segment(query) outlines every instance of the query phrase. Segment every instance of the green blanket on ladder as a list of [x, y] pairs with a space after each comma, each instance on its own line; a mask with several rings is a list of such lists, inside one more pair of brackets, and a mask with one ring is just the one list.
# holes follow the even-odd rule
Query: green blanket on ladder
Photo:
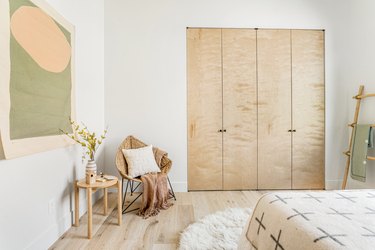
[[373, 130], [370, 124], [359, 124], [354, 127], [353, 139], [352, 137], [353, 143], [351, 153], [351, 177], [356, 180], [364, 182], [366, 181], [366, 170], [367, 160], [368, 148], [372, 148], [374, 146], [373, 141]]

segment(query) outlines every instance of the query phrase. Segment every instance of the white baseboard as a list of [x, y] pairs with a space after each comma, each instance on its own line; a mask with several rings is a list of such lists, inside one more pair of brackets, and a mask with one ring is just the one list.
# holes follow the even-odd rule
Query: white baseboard
[[174, 192], [187, 192], [187, 182], [171, 182], [171, 183], [173, 187]]
[[29, 244], [26, 248], [31, 250], [36, 249], [34, 250], [41, 249], [47, 249], [65, 232], [73, 225], [71, 224], [72, 218], [72, 212], [70, 212], [66, 214], [55, 223], [53, 224], [46, 230], [42, 233]]
[[328, 190], [336, 190], [341, 189], [342, 180], [341, 179], [339, 180], [325, 180], [325, 189]]
[[[325, 189], [328, 190], [337, 190], [341, 189], [342, 180], [340, 179], [338, 180], [326, 180], [325, 183]], [[187, 192], [187, 182], [175, 182], [171, 181], [171, 183], [175, 192]], [[111, 192], [117, 192], [117, 189], [114, 188], [109, 190]], [[125, 186], [124, 189], [125, 191]], [[139, 191], [138, 189], [137, 191]]]
[[[47, 249], [53, 244], [68, 230], [72, 227], [74, 212], [74, 201], [71, 206], [73, 206], [70, 211], [66, 213], [59, 219], [32, 241], [25, 249], [32, 250]], [[87, 209], [86, 195], [80, 195], [80, 202], [79, 200], [80, 207], [79, 211], [80, 217], [86, 213]], [[93, 196], [93, 204], [102, 197], [102, 192], [96, 192]]]
[[[174, 192], [187, 192], [187, 182], [172, 182], [171, 180], [171, 182]], [[111, 188], [107, 190], [110, 192], [117, 193], [117, 188]], [[141, 187], [136, 190], [136, 192], [142, 191]], [[124, 186], [126, 186], [126, 184], [124, 181]], [[123, 187], [123, 190], [125, 190], [125, 187]], [[129, 188], [128, 191], [129, 193]]]

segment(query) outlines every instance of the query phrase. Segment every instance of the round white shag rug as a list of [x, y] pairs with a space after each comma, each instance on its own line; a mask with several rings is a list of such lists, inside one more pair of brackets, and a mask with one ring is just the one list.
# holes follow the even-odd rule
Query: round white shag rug
[[240, 236], [247, 221], [252, 211], [250, 208], [231, 208], [221, 211], [211, 214], [188, 226], [180, 236], [179, 250], [184, 250], [223, 249], [227, 250], [232, 249], [237, 249]]

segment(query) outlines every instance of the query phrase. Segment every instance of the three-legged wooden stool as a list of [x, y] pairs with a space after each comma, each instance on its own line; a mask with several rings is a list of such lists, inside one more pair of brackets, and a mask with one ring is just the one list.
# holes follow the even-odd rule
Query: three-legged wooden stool
[[75, 194], [75, 222], [74, 226], [79, 227], [79, 188], [85, 188], [87, 191], [87, 206], [88, 212], [87, 210], [88, 218], [88, 239], [92, 239], [92, 195], [97, 189], [102, 188], [104, 192], [104, 215], [108, 214], [107, 213], [108, 207], [108, 196], [107, 189], [110, 187], [117, 187], [118, 191], [118, 197], [117, 201], [118, 205], [117, 209], [118, 211], [118, 225], [121, 225], [122, 219], [122, 199], [121, 195], [122, 185], [118, 178], [114, 176], [104, 176], [111, 180], [103, 182], [96, 182], [92, 184], [87, 184], [85, 179], [82, 179], [75, 182], [75, 188], [74, 186]]

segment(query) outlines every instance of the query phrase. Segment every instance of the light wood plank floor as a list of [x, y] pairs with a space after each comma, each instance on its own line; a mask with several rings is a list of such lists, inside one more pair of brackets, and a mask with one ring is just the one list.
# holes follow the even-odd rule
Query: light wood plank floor
[[[116, 194], [109, 194], [108, 200], [109, 204], [108, 210], [110, 215], [106, 216], [102, 215], [103, 201], [99, 200], [93, 207], [93, 239], [87, 240], [87, 214], [81, 217], [80, 222], [80, 227], [72, 227], [51, 246], [50, 249], [139, 249], [144, 249], [161, 250], [176, 249], [178, 245], [180, 233], [190, 224], [206, 215], [231, 207], [248, 207], [253, 208], [257, 200], [263, 192], [253, 191], [216, 191], [214, 192], [200, 192], [176, 193], [177, 200], [173, 206], [167, 210], [162, 210], [159, 215], [144, 220], [133, 212], [123, 215], [123, 222], [122, 226], [117, 226], [116, 201]], [[134, 205], [139, 206], [138, 200]], [[131, 200], [127, 198], [127, 203]]]

